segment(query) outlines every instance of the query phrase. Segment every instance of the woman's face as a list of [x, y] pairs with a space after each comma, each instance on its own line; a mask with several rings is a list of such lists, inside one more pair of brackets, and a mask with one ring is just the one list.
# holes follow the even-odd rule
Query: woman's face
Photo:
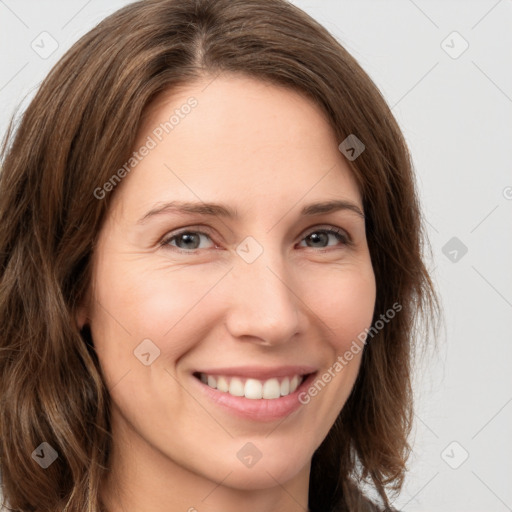
[[[261, 489], [308, 476], [311, 457], [325, 437], [350, 394], [360, 366], [360, 351], [340, 370], [333, 367], [372, 320], [376, 286], [366, 239], [361, 197], [355, 181], [338, 148], [339, 143], [319, 108], [295, 92], [240, 76], [220, 77], [186, 87], [162, 98], [147, 113], [136, 143], [139, 161], [118, 186], [94, 254], [92, 297], [78, 321], [88, 323], [111, 397], [115, 455], [126, 471], [193, 475], [237, 489]], [[339, 200], [342, 207], [332, 210], [312, 206]], [[326, 374], [316, 393], [307, 391]]]

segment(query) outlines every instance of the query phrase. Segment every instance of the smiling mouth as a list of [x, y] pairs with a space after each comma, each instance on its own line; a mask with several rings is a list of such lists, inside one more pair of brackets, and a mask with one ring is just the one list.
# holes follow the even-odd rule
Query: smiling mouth
[[254, 400], [262, 399], [269, 400], [276, 399], [293, 394], [297, 389], [311, 374], [298, 374], [282, 377], [276, 377], [263, 380], [235, 376], [213, 375], [209, 375], [200, 372], [196, 372], [192, 375], [209, 387], [218, 391], [224, 393], [237, 397], [243, 397]]

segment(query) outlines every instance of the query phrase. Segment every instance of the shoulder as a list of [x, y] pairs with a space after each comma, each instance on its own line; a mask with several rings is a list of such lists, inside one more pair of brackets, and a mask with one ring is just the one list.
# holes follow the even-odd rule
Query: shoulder
[[360, 512], [401, 512], [397, 509], [393, 508], [383, 508], [379, 506], [373, 502], [367, 500], [362, 505], [360, 509], [359, 508]]
[[363, 501], [365, 502], [361, 502], [357, 509], [357, 512], [401, 512], [397, 509], [393, 508], [384, 508], [370, 501]]
[[358, 512], [401, 512], [394, 508], [387, 508], [377, 504], [367, 498], [363, 498], [359, 505], [357, 509]]
[[[349, 508], [351, 512], [401, 512], [397, 509], [392, 507], [386, 507], [382, 504], [378, 504], [373, 501], [360, 491], [352, 496], [351, 505]], [[337, 512], [337, 508], [336, 510], [332, 512]], [[345, 509], [342, 510], [345, 512]]]
[[[399, 510], [391, 506], [387, 507], [383, 502], [383, 500], [376, 495], [377, 493], [373, 492], [373, 497], [368, 496], [360, 487], [353, 482], [347, 482], [343, 489], [344, 495], [330, 510], [330, 512], [400, 512]], [[379, 503], [373, 500], [376, 499]]]

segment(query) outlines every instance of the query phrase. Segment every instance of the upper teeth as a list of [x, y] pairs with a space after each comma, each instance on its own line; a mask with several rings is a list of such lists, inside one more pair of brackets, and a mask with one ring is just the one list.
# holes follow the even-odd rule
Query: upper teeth
[[302, 377], [298, 375], [291, 377], [285, 377], [281, 379], [273, 378], [263, 381], [251, 378], [247, 379], [237, 377], [217, 376], [208, 375], [201, 373], [200, 376], [201, 381], [209, 386], [222, 392], [226, 392], [234, 396], [249, 398], [250, 399], [274, 399], [291, 394], [295, 391], [302, 381]]

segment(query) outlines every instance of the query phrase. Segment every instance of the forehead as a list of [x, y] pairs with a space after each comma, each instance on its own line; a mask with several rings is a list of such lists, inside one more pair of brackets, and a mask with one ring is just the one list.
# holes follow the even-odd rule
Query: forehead
[[307, 195], [307, 200], [345, 197], [360, 203], [359, 192], [351, 171], [339, 150], [335, 134], [324, 113], [313, 101], [296, 91], [243, 76], [233, 75], [209, 78], [161, 94], [148, 108], [139, 128], [135, 150], [151, 143], [152, 148], [124, 181], [124, 192], [147, 206], [148, 201], [197, 200], [229, 202], [242, 211], [250, 203], [260, 211], [280, 205], [298, 204]]

